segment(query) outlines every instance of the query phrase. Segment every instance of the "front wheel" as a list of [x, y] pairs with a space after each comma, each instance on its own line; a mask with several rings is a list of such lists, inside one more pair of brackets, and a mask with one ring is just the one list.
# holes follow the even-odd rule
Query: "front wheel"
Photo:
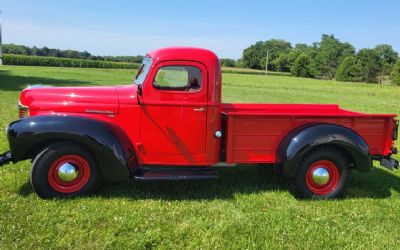
[[295, 181], [295, 190], [300, 198], [331, 199], [337, 198], [344, 195], [350, 179], [350, 171], [348, 162], [345, 156], [340, 152], [332, 148], [327, 147], [325, 148], [321, 148], [311, 152], [305, 156], [302, 162], [300, 163], [297, 175]]
[[73, 143], [57, 143], [49, 146], [36, 156], [31, 168], [30, 181], [35, 192], [42, 198], [60, 198], [71, 197], [90, 194], [96, 190], [100, 183], [100, 173], [95, 159], [92, 154], [80, 145]]

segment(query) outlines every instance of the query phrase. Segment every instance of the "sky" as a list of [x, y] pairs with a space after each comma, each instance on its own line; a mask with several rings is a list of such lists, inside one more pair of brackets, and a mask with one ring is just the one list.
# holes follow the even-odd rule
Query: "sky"
[[297, 0], [264, 1], [248, 0], [232, 1], [204, 0], [194, 1], [182, 0], [154, 1], [115, 0], [111, 1], [91, 0], [48, 0], [0, 0], [0, 5], [3, 43], [11, 43], [32, 46], [64, 49], [85, 50], [95, 55], [143, 55], [156, 48], [171, 46], [190, 46], [207, 48], [214, 51], [220, 58], [240, 58], [244, 49], [257, 41], [264, 41], [274, 38], [285, 39], [293, 44], [300, 43], [310, 43], [321, 40], [321, 34], [333, 34], [342, 41], [350, 42], [357, 48], [371, 48], [379, 44], [391, 44], [396, 51], [400, 52], [400, 1], [392, 0], [327, 0], [323, 1], [311, 0]]

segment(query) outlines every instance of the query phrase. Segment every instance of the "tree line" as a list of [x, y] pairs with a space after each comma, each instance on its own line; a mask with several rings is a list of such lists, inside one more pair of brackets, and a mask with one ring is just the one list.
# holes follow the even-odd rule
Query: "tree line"
[[37, 56], [52, 57], [63, 58], [82, 59], [104, 61], [124, 62], [135, 63], [141, 63], [143, 58], [144, 57], [140, 55], [136, 56], [97, 56], [85, 51], [82, 52], [74, 50], [63, 50], [45, 47], [39, 48], [35, 46], [34, 47], [30, 47], [22, 45], [8, 44], [4, 44], [2, 48], [4, 54], [12, 54], [32, 56]]
[[[335, 79], [340, 81], [369, 82], [375, 83], [380, 82], [384, 79], [391, 78], [391, 83], [400, 85], [400, 65], [399, 54], [393, 49], [391, 45], [385, 44], [378, 45], [374, 48], [364, 48], [357, 51], [354, 46], [347, 42], [343, 42], [331, 35], [323, 34], [320, 42], [315, 42], [310, 45], [301, 43], [294, 46], [289, 42], [281, 39], [271, 39], [264, 42], [262, 41], [257, 42], [244, 50], [242, 58], [238, 60], [226, 58], [220, 59], [222, 67], [233, 67], [257, 69], [265, 69], [268, 54], [268, 70], [272, 71], [288, 73], [294, 76], [327, 79]], [[66, 50], [54, 49], [46, 47], [42, 48], [11, 44], [4, 44], [2, 48], [4, 54], [8, 54], [62, 58], [134, 63], [141, 63], [143, 56], [96, 56], [86, 51]], [[14, 60], [19, 62], [23, 59], [18, 58]], [[25, 57], [23, 61], [29, 61]]]
[[385, 44], [378, 45], [374, 48], [364, 48], [357, 51], [354, 46], [347, 42], [342, 42], [333, 35], [329, 35], [323, 34], [320, 42], [315, 42], [310, 45], [304, 44], [297, 44], [293, 47], [290, 42], [280, 39], [272, 39], [264, 42], [259, 41], [244, 50], [242, 59], [236, 61], [236, 66], [255, 69], [265, 69], [266, 65], [268, 51], [268, 69], [273, 71], [290, 72], [293, 76], [314, 78], [333, 79], [344, 81], [369, 82], [374, 83], [380, 82], [384, 79], [391, 76], [392, 83], [400, 84], [400, 62], [398, 53], [393, 49], [391, 45]]

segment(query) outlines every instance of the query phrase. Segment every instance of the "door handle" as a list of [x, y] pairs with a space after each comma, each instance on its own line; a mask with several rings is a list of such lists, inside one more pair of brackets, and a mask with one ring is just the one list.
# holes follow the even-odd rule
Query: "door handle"
[[194, 111], [197, 112], [204, 112], [205, 110], [205, 108], [194, 108]]

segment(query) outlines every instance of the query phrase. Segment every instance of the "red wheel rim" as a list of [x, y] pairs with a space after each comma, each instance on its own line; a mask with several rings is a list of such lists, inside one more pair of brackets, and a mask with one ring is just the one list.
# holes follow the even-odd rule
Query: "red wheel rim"
[[[90, 166], [88, 162], [82, 157], [78, 155], [64, 155], [59, 158], [52, 163], [49, 169], [48, 174], [48, 181], [51, 187], [55, 190], [62, 193], [72, 193], [78, 191], [86, 185], [89, 179], [90, 175]], [[62, 180], [59, 175], [59, 171], [62, 166], [67, 163], [71, 164], [75, 168], [77, 172], [77, 176], [73, 180], [69, 181]]]
[[[326, 160], [322, 160], [316, 162], [311, 165], [306, 174], [306, 183], [311, 192], [318, 195], [326, 195], [334, 191], [339, 183], [340, 175], [339, 169], [337, 167], [333, 162]], [[316, 171], [323, 171], [324, 173], [328, 173], [328, 180], [323, 183], [319, 183], [315, 181], [315, 175]]]

